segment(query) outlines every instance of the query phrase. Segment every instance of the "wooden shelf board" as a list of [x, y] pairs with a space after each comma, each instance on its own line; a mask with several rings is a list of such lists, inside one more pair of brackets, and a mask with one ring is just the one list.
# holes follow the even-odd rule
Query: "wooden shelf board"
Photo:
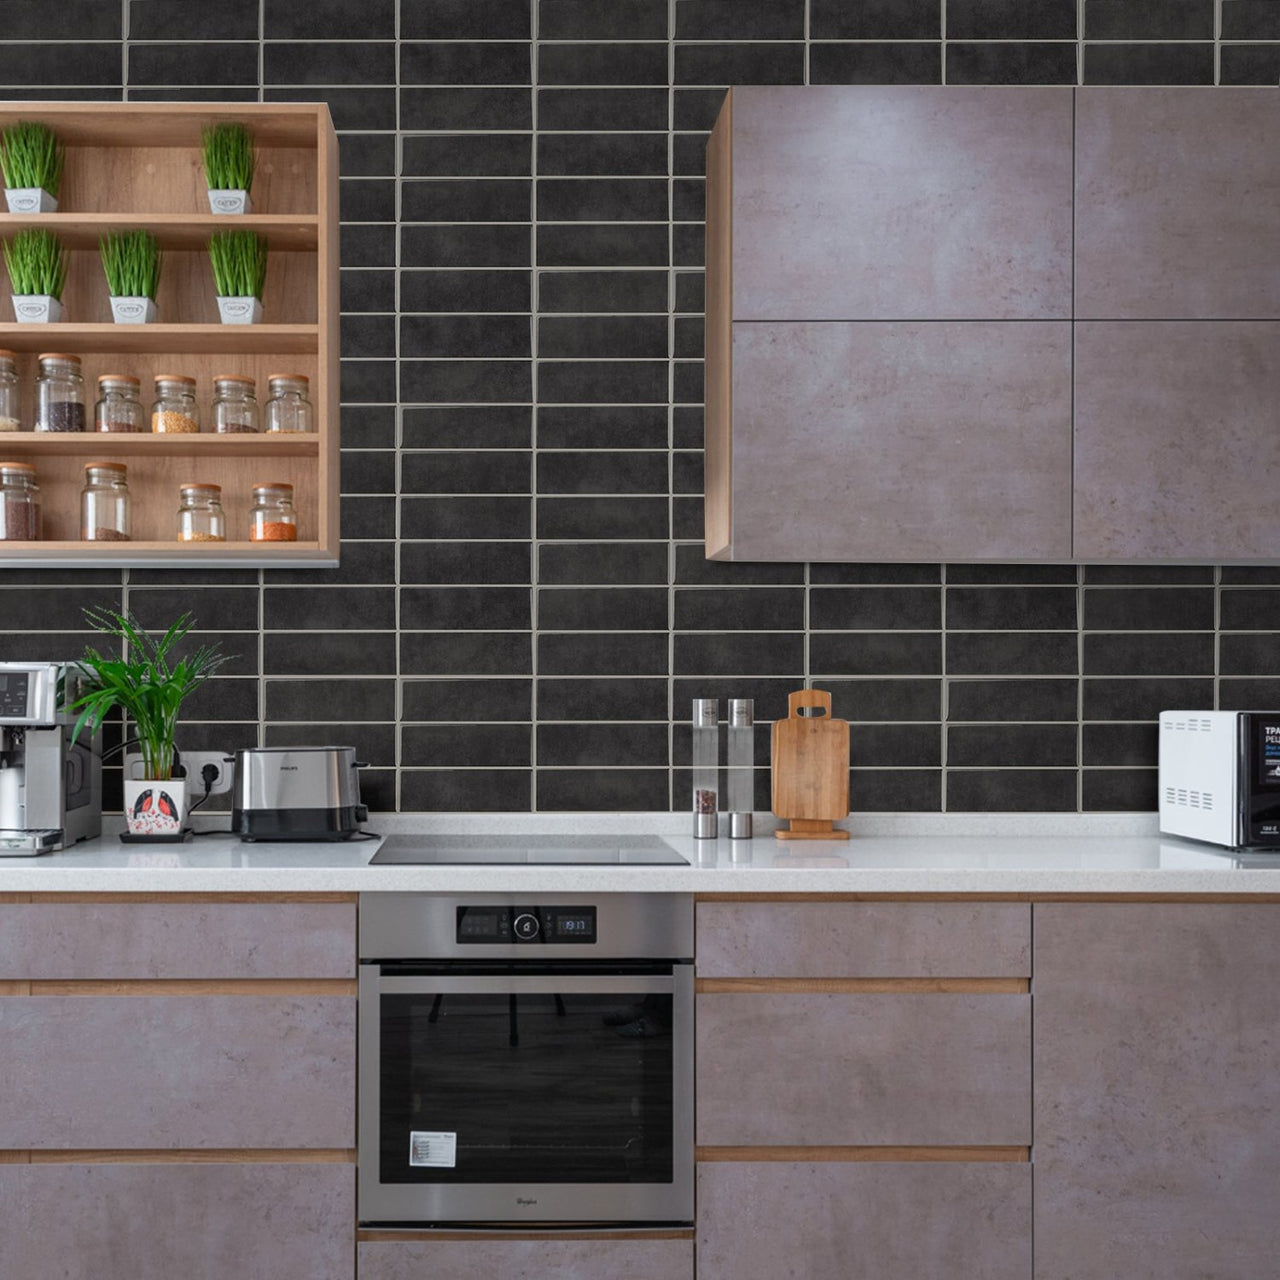
[[153, 233], [162, 249], [205, 250], [211, 233], [228, 230], [251, 230], [266, 238], [270, 249], [278, 251], [313, 251], [317, 248], [319, 221], [315, 216], [287, 214], [256, 214], [232, 217], [207, 214], [85, 213], [63, 212], [35, 215], [19, 215], [0, 212], [0, 236], [7, 237], [26, 228], [41, 227], [54, 231], [69, 249], [98, 249], [100, 237], [109, 231], [122, 231], [143, 228]]
[[318, 351], [320, 330], [316, 324], [271, 324], [243, 325], [197, 324], [153, 324], [145, 325], [81, 324], [65, 322], [54, 324], [0, 323], [0, 348], [23, 352], [35, 352], [68, 350], [121, 353], [186, 352], [197, 354], [309, 354]]
[[205, 431], [198, 434], [182, 435], [110, 433], [101, 432], [67, 433], [22, 431], [0, 433], [0, 456], [79, 456], [87, 459], [95, 452], [116, 456], [145, 457], [243, 457], [315, 457], [319, 451], [319, 434], [312, 433], [221, 434]]
[[78, 541], [44, 541], [40, 542], [0, 542], [0, 569], [52, 563], [69, 568], [150, 567], [169, 567], [186, 564], [202, 567], [258, 567], [284, 565], [326, 567], [338, 563], [321, 544], [315, 541], [280, 544], [247, 542], [189, 543], [151, 541], [87, 543]]
[[9, 101], [0, 106], [0, 128], [20, 120], [39, 119], [49, 124], [68, 146], [199, 146], [202, 127], [220, 122], [237, 120], [251, 127], [257, 147], [317, 147], [320, 121], [329, 122], [328, 110], [324, 103], [117, 103], [30, 101]]

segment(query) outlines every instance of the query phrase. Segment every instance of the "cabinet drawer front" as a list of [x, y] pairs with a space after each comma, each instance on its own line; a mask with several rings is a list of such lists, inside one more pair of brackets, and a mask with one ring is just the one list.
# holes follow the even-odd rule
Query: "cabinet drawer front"
[[146, 903], [84, 904], [31, 903], [0, 906], [0, 980], [47, 979], [155, 979], [354, 978], [356, 971], [356, 911], [354, 903]]
[[270, 1276], [274, 1280], [351, 1280], [354, 1225], [354, 1170], [344, 1165], [0, 1165], [0, 1200], [6, 1207], [7, 1228], [0, 1230], [0, 1276], [162, 1280]]
[[0, 1000], [0, 1044], [5, 1045], [5, 1095], [0, 1103], [0, 1149], [348, 1148], [354, 1144], [355, 1060], [355, 999], [346, 997], [141, 997], [15, 997]]
[[503, 1280], [693, 1280], [693, 1240], [483, 1240], [416, 1242], [362, 1242], [358, 1247], [358, 1280], [474, 1280], [478, 1277], [494, 1277]]
[[1027, 1164], [743, 1164], [699, 1165], [697, 1264], [698, 1280], [775, 1280], [779, 1277], [803, 1277], [807, 1280], [849, 1280], [854, 1277], [954, 1280], [960, 1276], [990, 1280], [1027, 1280], [1031, 1273], [1031, 1166]]
[[1030, 1141], [1030, 996], [1017, 995], [899, 994], [700, 994], [697, 998], [697, 1142], [715, 1146], [792, 1145], [1027, 1145]]
[[865, 903], [710, 902], [696, 907], [698, 977], [1025, 977], [1030, 975], [1030, 906], [1019, 903]]

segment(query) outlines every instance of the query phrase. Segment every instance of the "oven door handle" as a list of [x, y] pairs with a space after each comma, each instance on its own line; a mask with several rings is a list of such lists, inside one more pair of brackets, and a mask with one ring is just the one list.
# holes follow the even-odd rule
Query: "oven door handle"
[[377, 981], [378, 993], [387, 995], [406, 994], [432, 995], [437, 993], [512, 994], [562, 994], [676, 993], [676, 978], [672, 975], [626, 975], [575, 976], [555, 974], [549, 975], [476, 976], [470, 977], [380, 977]]

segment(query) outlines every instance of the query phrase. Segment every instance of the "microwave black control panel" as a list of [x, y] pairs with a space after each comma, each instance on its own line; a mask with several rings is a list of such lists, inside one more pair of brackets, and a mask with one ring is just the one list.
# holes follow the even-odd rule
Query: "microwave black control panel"
[[29, 714], [29, 692], [30, 674], [26, 672], [0, 672], [0, 718], [9, 721], [20, 719]]
[[458, 944], [508, 944], [531, 943], [554, 944], [588, 944], [598, 942], [596, 906], [487, 906], [458, 906], [456, 917], [456, 940]]

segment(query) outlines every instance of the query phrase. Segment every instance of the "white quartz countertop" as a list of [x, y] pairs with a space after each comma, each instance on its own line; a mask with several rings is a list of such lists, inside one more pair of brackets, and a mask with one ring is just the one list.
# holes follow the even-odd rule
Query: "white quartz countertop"
[[698, 841], [689, 836], [687, 815], [374, 814], [368, 826], [382, 834], [490, 835], [518, 860], [522, 835], [599, 834], [605, 848], [612, 833], [657, 834], [690, 861], [688, 865], [501, 865], [369, 866], [380, 843], [372, 840], [329, 843], [244, 843], [228, 835], [205, 833], [182, 845], [141, 847], [121, 843], [114, 833], [64, 851], [32, 858], [0, 858], [0, 893], [169, 892], [587, 892], [969, 894], [1280, 894], [1280, 853], [1241, 853], [1158, 833], [1155, 815], [870, 815], [848, 819], [849, 842], [777, 842], [767, 815], [758, 820], [759, 835], [752, 841]]

